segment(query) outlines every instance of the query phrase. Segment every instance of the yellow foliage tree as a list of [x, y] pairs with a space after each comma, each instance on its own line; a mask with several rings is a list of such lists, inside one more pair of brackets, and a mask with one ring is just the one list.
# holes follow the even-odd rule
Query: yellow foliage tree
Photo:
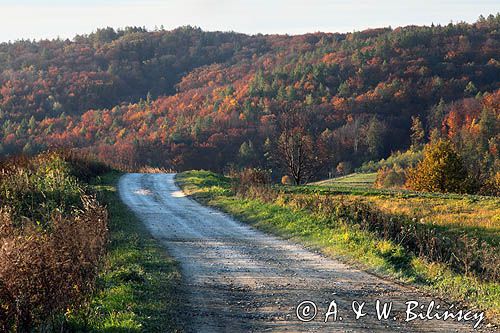
[[409, 169], [407, 173], [407, 177], [406, 186], [410, 189], [418, 191], [435, 192], [440, 192], [444, 193], [449, 192], [462, 193], [467, 192], [467, 172], [464, 166], [461, 158], [450, 141], [446, 140], [438, 140], [438, 141], [427, 145], [424, 150], [423, 160], [414, 167]]

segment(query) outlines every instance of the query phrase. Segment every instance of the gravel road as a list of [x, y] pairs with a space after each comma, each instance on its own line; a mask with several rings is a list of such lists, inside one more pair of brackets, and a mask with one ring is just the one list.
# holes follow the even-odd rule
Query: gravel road
[[[265, 234], [222, 213], [203, 206], [184, 195], [174, 182], [174, 174], [126, 174], [119, 181], [119, 191], [122, 199], [138, 216], [156, 239], [164, 245], [168, 253], [180, 262], [188, 301], [181, 314], [186, 323], [186, 331], [201, 332], [431, 332], [471, 332], [475, 321], [463, 322], [435, 320], [427, 321], [421, 320], [405, 321], [406, 301], [414, 300], [426, 305], [432, 300], [411, 289], [348, 266], [336, 260], [322, 256], [294, 243]], [[295, 307], [304, 300], [315, 301], [318, 313], [313, 321], [300, 322]], [[377, 320], [375, 303], [377, 299], [383, 302], [393, 301], [393, 309], [388, 320]], [[366, 315], [356, 320], [352, 308], [352, 301], [366, 302], [363, 311]], [[324, 322], [325, 314], [332, 299], [337, 303], [337, 322], [330, 315], [328, 323]], [[307, 319], [307, 308], [300, 308], [299, 315]], [[314, 312], [311, 305], [309, 315]], [[441, 308], [449, 308], [444, 303]]]

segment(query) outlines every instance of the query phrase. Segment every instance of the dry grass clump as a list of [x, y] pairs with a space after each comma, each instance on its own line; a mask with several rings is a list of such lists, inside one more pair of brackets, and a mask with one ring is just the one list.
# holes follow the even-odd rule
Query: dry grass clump
[[65, 311], [78, 305], [93, 288], [99, 265], [100, 259], [104, 253], [107, 230], [107, 211], [74, 175], [76, 173], [89, 176], [97, 171], [93, 169], [94, 163], [80, 163], [77, 158], [58, 153], [45, 153], [30, 159], [25, 157], [15, 158], [2, 162], [0, 168], [0, 331], [28, 332], [34, 328], [44, 331], [54, 331], [60, 323], [55, 318]]
[[158, 167], [144, 166], [140, 168], [139, 168], [138, 172], [141, 173], [152, 173], [150, 174], [159, 173], [174, 173], [176, 172], [172, 169]]

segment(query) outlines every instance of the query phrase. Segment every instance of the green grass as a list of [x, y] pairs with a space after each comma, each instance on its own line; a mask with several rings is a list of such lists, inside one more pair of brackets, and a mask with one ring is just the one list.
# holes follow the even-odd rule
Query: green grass
[[83, 308], [73, 313], [68, 314], [71, 331], [100, 332], [182, 332], [181, 323], [176, 319], [179, 307], [183, 299], [183, 294], [180, 288], [181, 282], [181, 275], [177, 263], [166, 255], [164, 250], [149, 234], [143, 225], [125, 205], [119, 199], [116, 186], [120, 173], [110, 173], [103, 177], [99, 183], [94, 185], [99, 197], [107, 206], [110, 218], [109, 222], [110, 242], [103, 270], [99, 277], [97, 291]]
[[[485, 282], [471, 276], [465, 276], [453, 272], [443, 264], [428, 262], [406, 251], [402, 246], [390, 241], [378, 238], [373, 234], [352, 226], [333, 221], [326, 216], [316, 215], [309, 212], [290, 208], [283, 203], [268, 203], [258, 200], [242, 198], [232, 195], [229, 179], [206, 171], [190, 171], [178, 175], [177, 180], [186, 192], [206, 204], [220, 209], [262, 230], [297, 241], [358, 267], [414, 285], [424, 290], [443, 296], [449, 301], [464, 302], [474, 307], [486, 310], [489, 318], [495, 320], [500, 312], [500, 285], [496, 282]], [[311, 191], [314, 187], [296, 187], [292, 192], [307, 188]]]
[[369, 204], [385, 213], [403, 215], [409, 218], [416, 218], [421, 222], [442, 226], [457, 233], [464, 233], [497, 246], [500, 246], [500, 198], [487, 196], [417, 192], [404, 190], [393, 190], [353, 187], [331, 184], [329, 185], [289, 186], [279, 186], [280, 190], [295, 194], [316, 194], [332, 196], [345, 201], [351, 201], [356, 200]]
[[404, 215], [410, 218], [418, 218], [419, 221], [443, 226], [458, 233], [464, 233], [497, 246], [500, 246], [500, 198], [487, 196], [446, 193], [428, 193], [403, 190], [377, 189], [362, 185], [364, 180], [367, 185], [376, 174], [368, 174], [356, 173], [347, 176], [318, 182], [305, 186], [279, 186], [280, 190], [295, 194], [316, 194], [327, 195], [344, 200], [358, 200], [369, 204], [385, 213]]
[[365, 189], [372, 188], [377, 176], [377, 172], [373, 173], [355, 173], [340, 177], [336, 178], [329, 179], [311, 183], [311, 185], [322, 186], [345, 187], [350, 188]]

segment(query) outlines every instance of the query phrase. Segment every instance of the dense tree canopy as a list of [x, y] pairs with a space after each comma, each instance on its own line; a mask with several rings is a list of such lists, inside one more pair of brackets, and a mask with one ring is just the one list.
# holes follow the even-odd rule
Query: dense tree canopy
[[[20, 41], [0, 44], [0, 154], [32, 153], [47, 147], [71, 146], [89, 150], [110, 161], [127, 165], [150, 164], [180, 169], [199, 168], [222, 170], [229, 166], [254, 166], [277, 169], [270, 152], [275, 151], [280, 137], [279, 120], [290, 106], [305, 113], [305, 123], [297, 127], [306, 129], [307, 139], [314, 145], [321, 144], [324, 174], [335, 170], [338, 164], [357, 166], [367, 160], [385, 157], [393, 151], [422, 143], [422, 133], [438, 132], [439, 136], [446, 136], [463, 150], [471, 151], [471, 159], [462, 161], [467, 167], [479, 159], [484, 170], [491, 170], [498, 161], [500, 80], [500, 15], [481, 18], [474, 24], [458, 23], [445, 26], [386, 28], [343, 34], [318, 33], [295, 36], [279, 35], [247, 35], [234, 33], [206, 32], [196, 28], [185, 27], [170, 31], [147, 31], [138, 27], [116, 31], [109, 28], [69, 40]], [[420, 133], [411, 138], [412, 118]]]

